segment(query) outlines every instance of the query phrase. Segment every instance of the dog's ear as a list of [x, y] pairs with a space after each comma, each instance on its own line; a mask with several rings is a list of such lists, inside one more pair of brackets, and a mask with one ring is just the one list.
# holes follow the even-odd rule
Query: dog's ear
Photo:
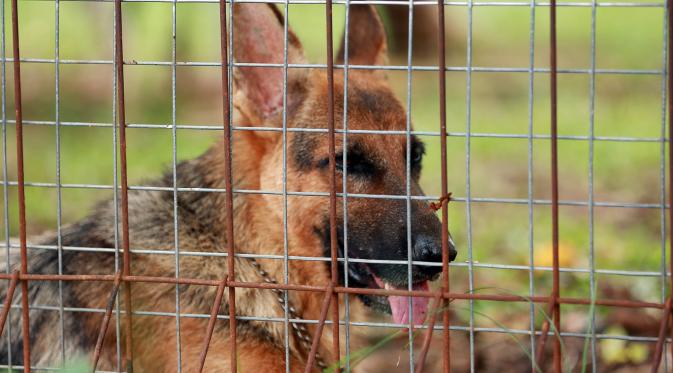
[[[234, 58], [236, 62], [246, 63], [283, 64], [285, 56], [284, 41], [285, 37], [283, 17], [275, 5], [260, 3], [235, 3], [233, 9], [233, 21], [234, 25], [233, 36]], [[234, 78], [237, 88], [243, 93], [245, 104], [243, 109], [249, 116], [254, 114], [261, 122], [283, 110], [283, 81], [284, 73], [282, 67], [263, 67], [245, 66], [235, 68]], [[304, 62], [301, 44], [293, 32], [288, 29], [287, 40], [288, 63], [299, 63]], [[297, 85], [288, 84], [288, 89]]]
[[[368, 5], [351, 3], [349, 7], [348, 50], [348, 63], [358, 65], [384, 65], [387, 61], [387, 43], [385, 30], [377, 11], [373, 5]], [[336, 63], [344, 63], [344, 40], [346, 32], [342, 38], [341, 46], [337, 55]]]

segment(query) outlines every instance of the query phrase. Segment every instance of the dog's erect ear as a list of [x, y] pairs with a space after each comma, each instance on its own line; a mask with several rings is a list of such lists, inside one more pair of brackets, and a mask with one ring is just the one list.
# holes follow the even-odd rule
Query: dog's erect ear
[[[255, 63], [278, 64], [284, 63], [284, 27], [283, 16], [273, 4], [253, 3], [236, 3], [233, 8], [234, 12], [233, 16], [234, 24], [233, 36], [235, 61], [241, 63]], [[283, 67], [253, 67], [236, 67], [234, 77], [237, 88], [242, 91], [247, 102], [245, 110], [248, 114], [253, 114], [263, 120], [281, 111], [283, 107]], [[288, 63], [299, 63], [304, 62], [301, 44], [292, 31], [288, 29]]]
[[[348, 63], [358, 65], [384, 65], [387, 61], [387, 45], [385, 29], [377, 12], [374, 6], [361, 4], [352, 3], [349, 7], [348, 50]], [[343, 63], [344, 59], [344, 44], [345, 32], [337, 57], [336, 63]]]

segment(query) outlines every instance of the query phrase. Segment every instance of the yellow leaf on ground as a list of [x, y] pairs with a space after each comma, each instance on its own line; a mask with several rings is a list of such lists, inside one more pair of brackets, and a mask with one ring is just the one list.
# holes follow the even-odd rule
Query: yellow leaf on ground
[[[568, 243], [562, 242], [559, 245], [559, 263], [561, 267], [570, 267], [577, 263], [578, 256], [576, 247]], [[534, 263], [536, 267], [539, 266], [549, 267], [553, 266], [553, 245], [549, 243], [544, 246], [535, 250]]]

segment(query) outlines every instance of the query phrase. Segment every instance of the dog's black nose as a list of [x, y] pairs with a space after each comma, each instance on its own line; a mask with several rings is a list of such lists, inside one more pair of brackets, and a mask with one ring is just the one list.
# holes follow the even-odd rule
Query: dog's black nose
[[[423, 262], [442, 262], [442, 243], [441, 238], [422, 234], [417, 236], [414, 242], [414, 259]], [[455, 261], [458, 252], [451, 236], [449, 236], [449, 261]]]
[[415, 256], [415, 260], [421, 261], [432, 262], [439, 262], [442, 260], [441, 243], [436, 239], [430, 236], [426, 235], [420, 235], [415, 238], [413, 246]]
[[[414, 256], [414, 260], [419, 261], [435, 263], [442, 263], [442, 249], [441, 236], [420, 234], [416, 236], [413, 244]], [[442, 272], [442, 266], [436, 266], [420, 265], [417, 269], [417, 275], [421, 277], [417, 279], [422, 280], [429, 278], [433, 279]], [[457, 254], [453, 241], [449, 235], [448, 250], [449, 260], [452, 261], [456, 258]]]
[[[415, 238], [413, 246], [415, 256], [415, 260], [430, 262], [442, 262], [442, 251], [441, 238], [425, 235], [420, 235]], [[454, 242], [449, 235], [448, 250], [449, 248], [449, 260], [451, 261], [455, 260], [457, 253]]]

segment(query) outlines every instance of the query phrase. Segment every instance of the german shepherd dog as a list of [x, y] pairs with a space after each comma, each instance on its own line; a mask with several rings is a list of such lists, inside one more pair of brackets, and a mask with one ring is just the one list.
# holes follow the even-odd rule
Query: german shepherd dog
[[[226, 276], [225, 193], [182, 191], [177, 194], [177, 238], [174, 233], [174, 194], [172, 190], [131, 190], [128, 199], [132, 274], [146, 276], [176, 277], [175, 239], [180, 247], [179, 277], [217, 280]], [[346, 210], [337, 208], [340, 256], [347, 244], [350, 259], [408, 260], [408, 234], [414, 261], [441, 263], [441, 223], [426, 201], [411, 199], [411, 227], [407, 227], [407, 199], [349, 198]], [[235, 130], [232, 136], [234, 189], [242, 190], [282, 191], [285, 178], [287, 191], [329, 193], [328, 133], [321, 131], [288, 132], [285, 145], [280, 130]], [[63, 350], [66, 361], [91, 358], [103, 315], [83, 309], [104, 309], [112, 287], [110, 282], [65, 281], [60, 284], [54, 281], [29, 282], [31, 361], [33, 366], [59, 366]], [[282, 194], [236, 193], [234, 199], [234, 234], [237, 253], [283, 255], [286, 246], [289, 255], [311, 257], [330, 256], [328, 198], [314, 193], [287, 196], [287, 221], [284, 225], [285, 200]], [[282, 128], [284, 106], [288, 127], [326, 129], [328, 87], [324, 69], [287, 69], [287, 102], [283, 97], [284, 70], [276, 67], [255, 67], [248, 65], [234, 68], [234, 123], [243, 126]], [[357, 133], [348, 134], [346, 164], [342, 161], [343, 135], [336, 134], [337, 172], [347, 171], [347, 191], [354, 194], [406, 195], [407, 161], [411, 164], [411, 194], [423, 195], [418, 183], [424, 147], [419, 139], [411, 135], [411, 159], [407, 160], [407, 136]], [[133, 283], [133, 369], [137, 372], [176, 372], [178, 357], [176, 330], [176, 285]], [[285, 372], [285, 323], [259, 319], [284, 317], [285, 311], [272, 290], [238, 288], [236, 292], [236, 315], [250, 317], [237, 321], [237, 364], [241, 372]], [[112, 200], [99, 204], [87, 218], [62, 228], [60, 245], [70, 248], [61, 252], [63, 274], [115, 274], [115, 205]], [[350, 130], [406, 130], [406, 110], [392, 92], [382, 71], [351, 69], [348, 74], [347, 119]], [[233, 53], [236, 61], [275, 64], [285, 61], [283, 17], [274, 5], [249, 3], [234, 5]], [[189, 315], [210, 313], [216, 290], [211, 286], [179, 285], [181, 365], [188, 373], [196, 370], [208, 319]], [[382, 65], [388, 59], [385, 32], [376, 10], [371, 5], [351, 5], [348, 62], [355, 65]], [[224, 151], [220, 142], [201, 156], [177, 165], [177, 187], [224, 189]], [[372, 288], [408, 288], [408, 264], [350, 263], [339, 278], [351, 287]], [[389, 313], [396, 324], [409, 323], [411, 309], [414, 323], [422, 323], [428, 308], [428, 298], [414, 298], [410, 307], [408, 297], [356, 296], [350, 307]], [[275, 259], [251, 259], [245, 255], [235, 257], [236, 280], [245, 282], [284, 281], [284, 261]], [[329, 262], [290, 259], [287, 272], [290, 283], [323, 286], [330, 282]], [[206, 371], [226, 371], [230, 367], [228, 322], [217, 321], [206, 362]], [[288, 301], [297, 317], [313, 321], [319, 318], [323, 293], [288, 291]], [[5, 365], [10, 353], [13, 365], [22, 365], [21, 315], [14, 309], [8, 321], [13, 326], [10, 339], [3, 336], [0, 343], [0, 358]], [[59, 271], [58, 250], [30, 248], [28, 273], [53, 274]], [[117, 336], [113, 320], [103, 345], [99, 369], [113, 370], [117, 364]], [[295, 332], [289, 331], [289, 363], [291, 372], [303, 372], [308, 352]], [[423, 289], [441, 273], [441, 265], [412, 266], [412, 288]], [[337, 128], [343, 123], [344, 83], [341, 69], [335, 72], [335, 107]], [[305, 63], [301, 43], [289, 29], [287, 56], [289, 63]], [[331, 328], [325, 328], [317, 351], [326, 362], [331, 362]], [[58, 246], [55, 232], [31, 240], [33, 244]], [[173, 172], [148, 184], [158, 187], [173, 187]], [[13, 271], [19, 261], [17, 252], [12, 251], [11, 265], [3, 263]], [[59, 314], [60, 290], [66, 311], [61, 322]], [[19, 305], [22, 294], [17, 290], [12, 304]], [[315, 324], [306, 324], [309, 336], [315, 333]], [[225, 295], [220, 313], [229, 312]], [[343, 46], [337, 55], [337, 63], [343, 63]], [[77, 248], [105, 248], [109, 250], [88, 251]], [[124, 342], [124, 327], [120, 329], [120, 344]], [[453, 261], [456, 252], [451, 243], [450, 256]], [[62, 323], [65, 345], [60, 344]], [[347, 240], [342, 234], [347, 219]], [[6, 281], [0, 296], [6, 297]], [[284, 153], [288, 164], [284, 174]]]

